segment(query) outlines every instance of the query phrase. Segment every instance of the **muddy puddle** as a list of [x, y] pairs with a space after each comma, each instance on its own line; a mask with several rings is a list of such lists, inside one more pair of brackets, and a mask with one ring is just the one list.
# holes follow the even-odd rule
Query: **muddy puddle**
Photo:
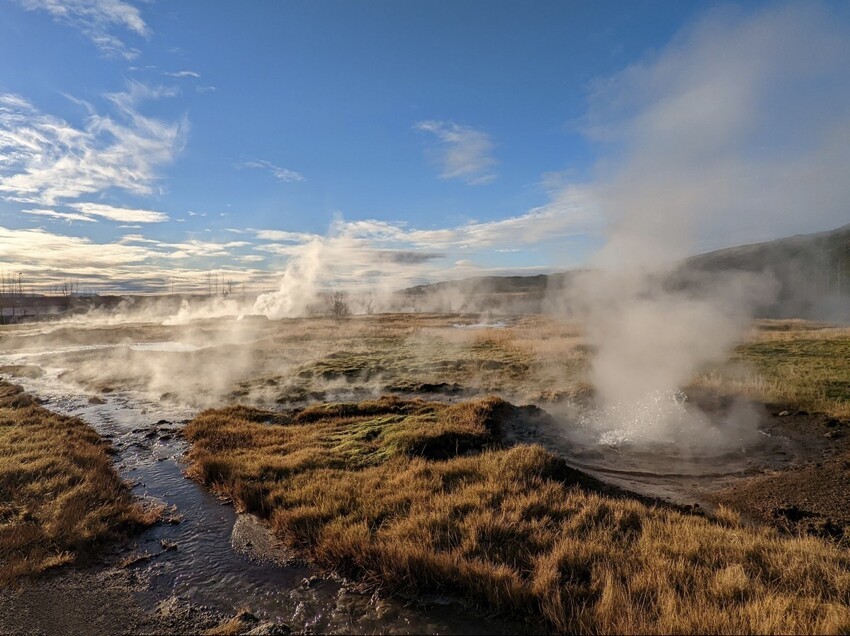
[[701, 417], [697, 429], [684, 428], [667, 436], [645, 437], [634, 427], [623, 425], [608, 412], [602, 424], [598, 413], [585, 407], [571, 406], [552, 406], [546, 417], [524, 423], [524, 430], [512, 432], [517, 441], [542, 444], [551, 451], [565, 458], [570, 465], [614, 486], [652, 498], [680, 505], [710, 506], [706, 495], [742, 479], [820, 460], [831, 453], [830, 441], [807, 430], [817, 416], [781, 417], [761, 404], [735, 402], [730, 405], [688, 405]]
[[[170, 522], [161, 523], [136, 537], [120, 558], [143, 584], [140, 602], [152, 612], [162, 603], [175, 597], [193, 605], [204, 606], [227, 616], [246, 608], [265, 621], [286, 625], [296, 631], [327, 633], [442, 633], [447, 634], [514, 633], [523, 627], [501, 620], [480, 619], [462, 606], [436, 597], [426, 603], [401, 601], [360, 593], [350, 583], [321, 576], [311, 567], [292, 561], [258, 521], [237, 515], [232, 508], [183, 475], [186, 444], [178, 432], [196, 411], [173, 404], [163, 405], [133, 393], [118, 390], [89, 396], [60, 380], [61, 368], [44, 367], [40, 377], [8, 377], [42, 400], [45, 407], [61, 414], [81, 417], [114, 445], [116, 464], [122, 476], [133, 484], [134, 494], [167, 504]], [[0, 354], [0, 365], [36, 365], [44, 352]]]

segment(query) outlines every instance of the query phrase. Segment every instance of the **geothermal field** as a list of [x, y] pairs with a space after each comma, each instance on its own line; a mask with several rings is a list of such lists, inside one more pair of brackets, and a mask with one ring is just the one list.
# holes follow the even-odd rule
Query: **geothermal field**
[[0, 407], [0, 635], [559, 634], [850, 634], [850, 2], [837, 0], [534, 0], [256, 0], [242, 3], [196, 0], [0, 0]]
[[[524, 633], [544, 631], [627, 631], [838, 632], [850, 625], [847, 538], [850, 534], [850, 361], [850, 329], [823, 322], [783, 319], [749, 320], [710, 347], [681, 346], [689, 338], [702, 338], [708, 325], [689, 320], [620, 326], [641, 330], [641, 343], [593, 334], [606, 325], [549, 314], [383, 313], [270, 320], [257, 314], [208, 316], [215, 299], [198, 298], [199, 319], [186, 301], [179, 317], [154, 315], [155, 302], [133, 304], [134, 310], [2, 326], [3, 520], [2, 631], [86, 630], [94, 619], [102, 630], [278, 633], [283, 630], [343, 633]], [[660, 305], [669, 317], [671, 298]]]

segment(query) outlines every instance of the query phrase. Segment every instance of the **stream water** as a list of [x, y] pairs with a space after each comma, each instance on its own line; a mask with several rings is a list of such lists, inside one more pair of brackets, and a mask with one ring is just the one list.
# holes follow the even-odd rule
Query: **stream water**
[[174, 404], [160, 404], [133, 393], [118, 390], [95, 396], [87, 395], [60, 380], [61, 369], [40, 365], [40, 360], [49, 352], [29, 350], [25, 353], [0, 353], [0, 365], [33, 365], [42, 367], [44, 374], [36, 378], [8, 377], [42, 400], [46, 409], [83, 419], [114, 445], [116, 466], [123, 477], [132, 483], [134, 494], [160, 501], [172, 508], [176, 523], [161, 523], [139, 535], [128, 554], [143, 557], [132, 566], [147, 584], [142, 601], [153, 610], [159, 602], [174, 596], [230, 615], [246, 607], [260, 618], [287, 625], [294, 630], [325, 633], [441, 633], [450, 634], [515, 633], [519, 626], [505, 621], [480, 619], [457, 604], [435, 598], [426, 603], [408, 603], [359, 593], [345, 582], [320, 576], [308, 566], [276, 563], [264, 551], [256, 552], [258, 544], [275, 542], [260, 524], [238, 516], [232, 508], [183, 475], [186, 443], [177, 433], [194, 414], [194, 410]]

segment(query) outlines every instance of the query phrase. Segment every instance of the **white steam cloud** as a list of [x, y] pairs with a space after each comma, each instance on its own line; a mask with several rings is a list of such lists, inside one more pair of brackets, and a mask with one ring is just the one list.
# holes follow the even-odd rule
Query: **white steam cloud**
[[735, 10], [716, 11], [680, 34], [656, 56], [595, 85], [585, 132], [611, 150], [599, 166], [596, 183], [578, 187], [608, 221], [608, 240], [593, 262], [595, 269], [579, 280], [574, 301], [586, 323], [588, 338], [597, 351], [592, 372], [601, 405], [596, 424], [607, 428], [604, 439], [699, 444], [721, 438], [706, 418], [684, 403], [678, 392], [701, 366], [726, 357], [754, 308], [774, 292], [772, 278], [719, 271], [705, 279], [675, 271], [674, 262], [698, 249], [833, 227], [846, 223], [850, 196], [850, 37], [818, 4], [778, 5], [747, 15]]
[[289, 261], [282, 277], [278, 291], [261, 295], [257, 299], [252, 313], [264, 315], [271, 319], [301, 316], [307, 312], [309, 307], [317, 301], [319, 292], [318, 279], [325, 266], [323, 256], [325, 249], [324, 240], [317, 238], [300, 247], [300, 253]]

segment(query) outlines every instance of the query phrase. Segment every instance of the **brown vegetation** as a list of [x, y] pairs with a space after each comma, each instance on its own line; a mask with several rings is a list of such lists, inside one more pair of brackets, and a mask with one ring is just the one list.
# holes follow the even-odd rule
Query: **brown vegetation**
[[708, 632], [717, 633], [833, 633], [850, 631], [850, 554], [818, 539], [782, 537], [773, 530], [740, 527], [736, 513], [723, 508], [714, 520], [599, 494], [586, 486], [590, 481], [538, 446], [504, 447], [499, 424], [512, 415], [511, 407], [495, 397], [452, 405], [386, 398], [357, 404], [329, 404], [283, 414], [237, 406], [203, 413], [187, 426], [191, 475], [233, 499], [239, 507], [265, 516], [283, 542], [304, 552], [318, 564], [406, 596], [429, 592], [460, 596], [489, 610], [511, 611], [544, 621], [558, 631], [634, 633]]
[[8, 585], [20, 578], [58, 565], [73, 562], [99, 542], [118, 536], [135, 526], [152, 524], [158, 516], [158, 511], [144, 508], [134, 502], [128, 487], [119, 478], [107, 452], [107, 447], [96, 433], [80, 420], [54, 414], [41, 407], [18, 386], [0, 382], [0, 585]]

